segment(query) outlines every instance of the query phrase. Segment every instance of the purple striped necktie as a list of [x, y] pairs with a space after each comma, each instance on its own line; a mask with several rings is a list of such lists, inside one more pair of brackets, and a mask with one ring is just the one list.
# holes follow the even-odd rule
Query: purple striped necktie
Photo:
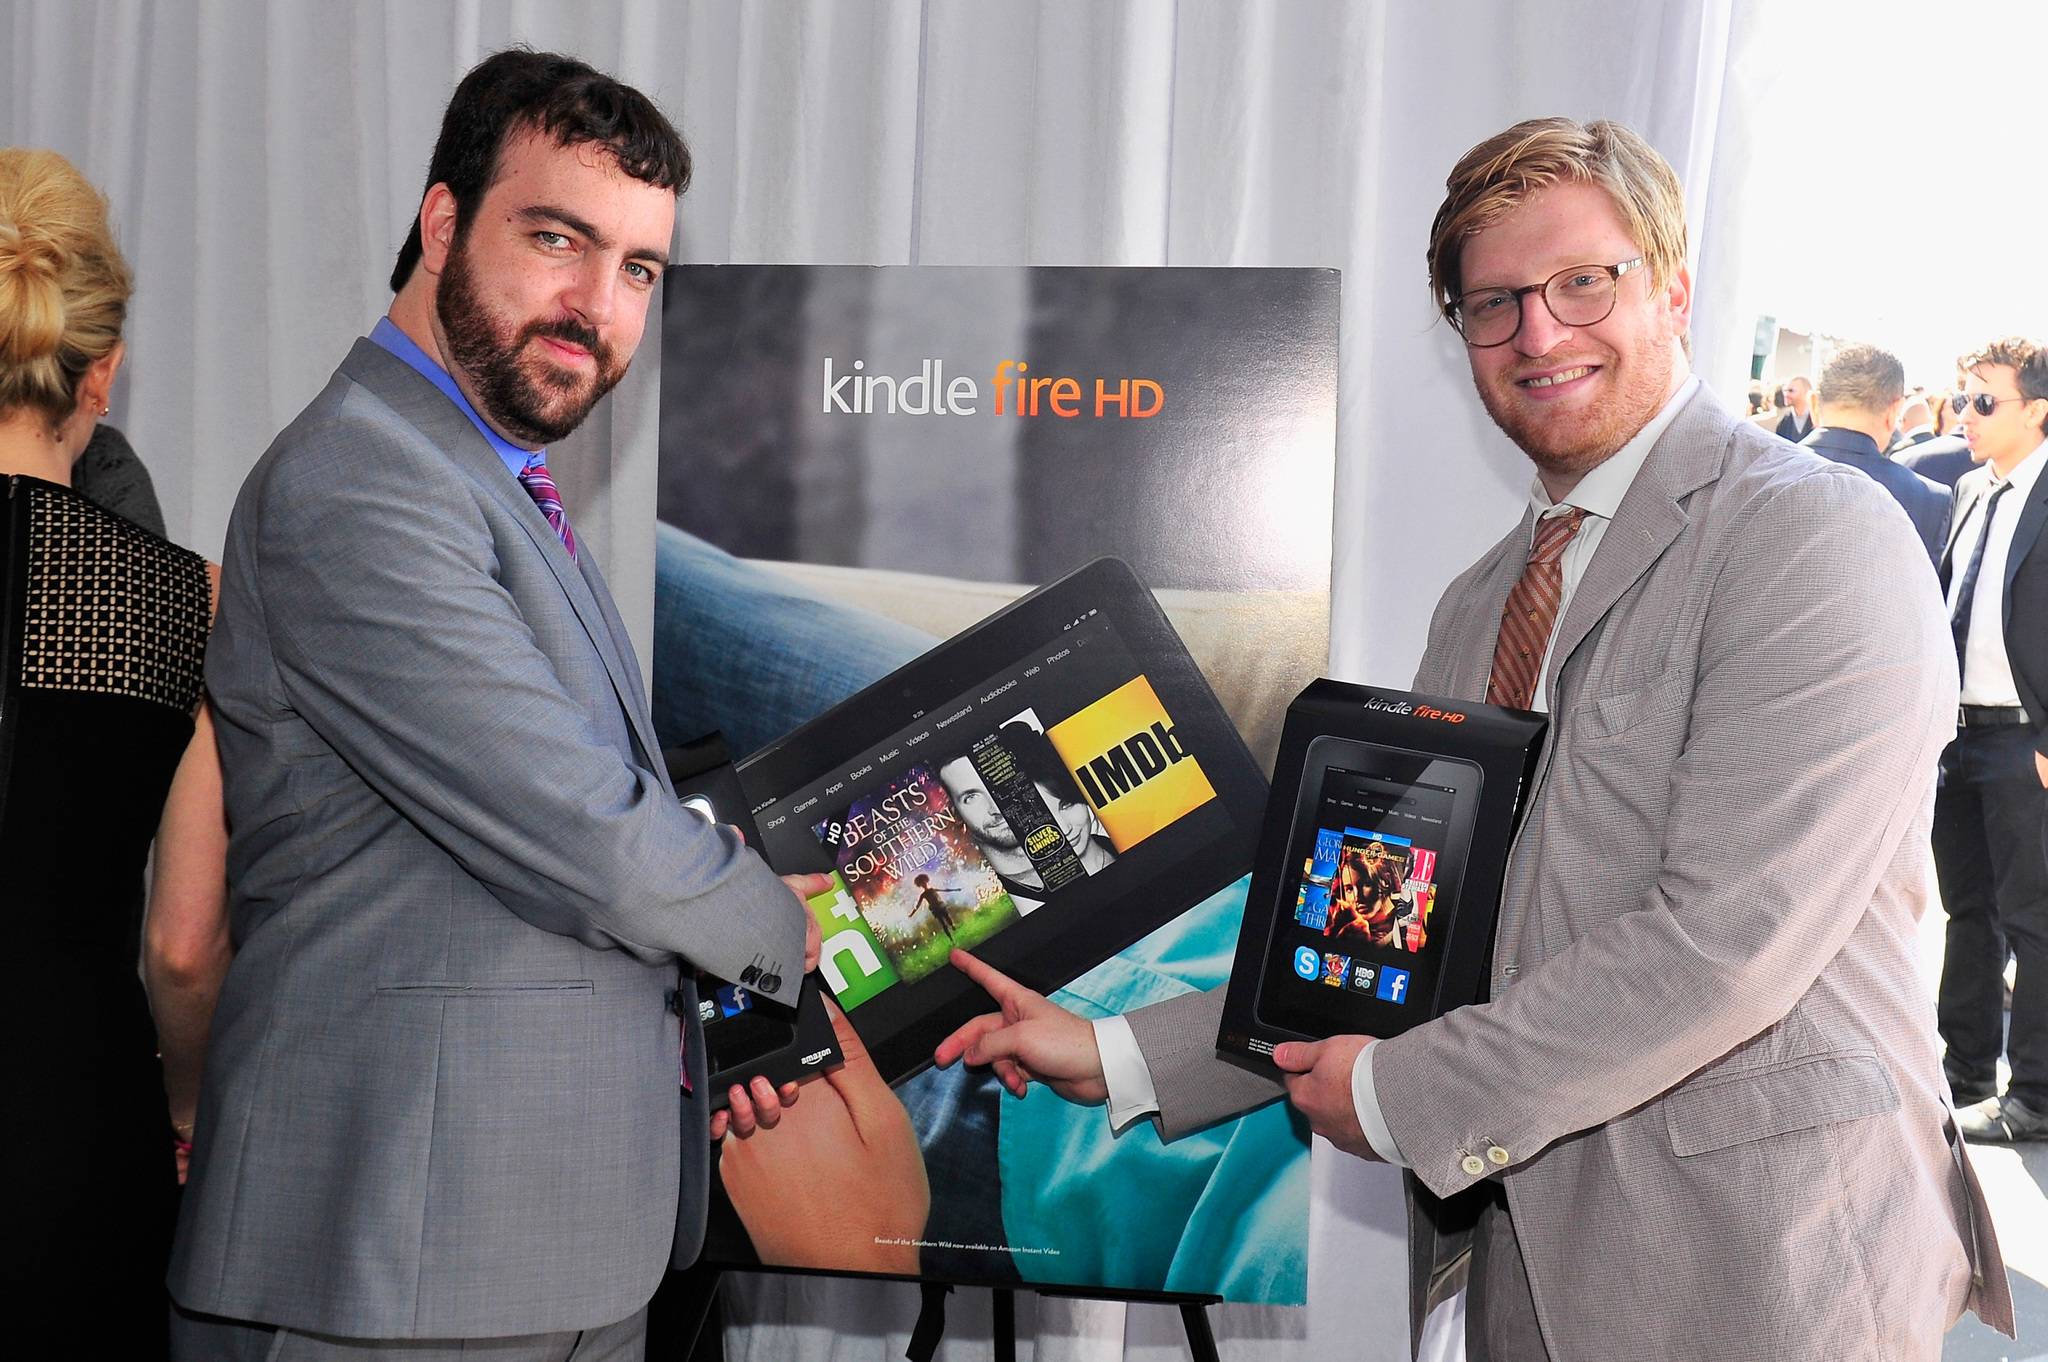
[[573, 560], [577, 557], [576, 540], [554, 482], [548, 472], [542, 455], [537, 453], [518, 476], [519, 481], [561, 539]]

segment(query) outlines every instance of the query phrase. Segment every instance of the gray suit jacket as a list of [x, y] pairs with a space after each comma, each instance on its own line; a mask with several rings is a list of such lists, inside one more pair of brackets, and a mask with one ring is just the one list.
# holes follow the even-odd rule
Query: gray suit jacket
[[[1548, 667], [1553, 723], [1504, 889], [1489, 1003], [1461, 1010], [1375, 1047], [1374, 1084], [1392, 1134], [1423, 1185], [1447, 1197], [1488, 1176], [1503, 1180], [1552, 1357], [1931, 1356], [1965, 1304], [2009, 1330], [2012, 1305], [1989, 1219], [1950, 1119], [1928, 987], [1915, 958], [1916, 923], [1928, 900], [1927, 845], [1936, 758], [1953, 732], [1956, 677], [1944, 611], [1926, 555], [1903, 511], [1875, 482], [1736, 420], [1703, 390], [1681, 412], [1643, 464], [1560, 623]], [[1525, 561], [1533, 525], [1529, 517], [1450, 587], [1437, 608], [1416, 689], [1477, 700], [1485, 693], [1501, 608]], [[1177, 999], [1181, 1015], [1132, 1016], [1140, 1046], [1167, 1059], [1154, 1076], [1169, 1133], [1218, 1117], [1190, 1053], [1197, 1001]], [[1438, 1261], [1426, 1228], [1415, 1246], [1421, 1273]]]
[[[472, 1337], [593, 1328], [630, 1315], [649, 1299], [672, 1256], [695, 1256], [709, 1179], [701, 1038], [679, 956], [729, 978], [758, 963], [798, 988], [804, 935], [801, 907], [756, 856], [680, 807], [666, 778], [628, 637], [590, 555], [579, 565], [471, 422], [423, 377], [370, 341], [359, 341], [325, 390], [277, 439], [244, 484], [231, 523], [207, 671], [226, 780], [235, 958], [212, 1024], [192, 1167], [169, 1280], [173, 1296], [191, 1310], [327, 1333], [375, 1337]], [[680, 1096], [677, 1063], [687, 1034], [698, 1091]]]

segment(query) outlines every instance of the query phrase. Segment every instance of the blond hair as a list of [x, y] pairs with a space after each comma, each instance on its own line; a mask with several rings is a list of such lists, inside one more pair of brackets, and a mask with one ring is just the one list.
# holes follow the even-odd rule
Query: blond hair
[[55, 427], [76, 411], [78, 383], [85, 371], [120, 341], [132, 279], [109, 227], [107, 202], [68, 159], [48, 149], [0, 148], [0, 415], [25, 407], [41, 412]]
[[1666, 287], [1687, 259], [1687, 232], [1681, 185], [1669, 163], [1627, 126], [1604, 119], [1585, 124], [1561, 117], [1525, 121], [1479, 144], [1461, 158], [1446, 181], [1447, 194], [1434, 219], [1428, 249], [1429, 282], [1440, 308], [1448, 309], [1464, 291], [1460, 259], [1466, 239], [1497, 222], [1537, 192], [1563, 182], [1591, 183], [1603, 189], [1614, 203], [1642, 255], [1656, 287]]

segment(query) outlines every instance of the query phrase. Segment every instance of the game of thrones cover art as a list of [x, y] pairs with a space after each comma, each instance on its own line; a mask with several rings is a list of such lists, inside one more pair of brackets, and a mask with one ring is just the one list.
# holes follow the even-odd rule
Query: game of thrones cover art
[[835, 865], [869, 929], [903, 983], [915, 982], [945, 965], [953, 946], [971, 949], [1020, 919], [1000, 879], [976, 846], [943, 785], [925, 765], [915, 765], [877, 791], [853, 801], [842, 817], [815, 824], [812, 831], [834, 857]]

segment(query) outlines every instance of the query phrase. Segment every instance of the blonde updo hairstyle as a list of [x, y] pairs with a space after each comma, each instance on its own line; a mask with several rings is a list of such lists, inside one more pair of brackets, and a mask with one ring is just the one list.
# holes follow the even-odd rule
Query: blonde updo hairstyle
[[25, 407], [45, 415], [53, 431], [76, 411], [81, 376], [121, 340], [132, 279], [109, 226], [107, 202], [69, 160], [49, 149], [0, 148], [0, 417]]

